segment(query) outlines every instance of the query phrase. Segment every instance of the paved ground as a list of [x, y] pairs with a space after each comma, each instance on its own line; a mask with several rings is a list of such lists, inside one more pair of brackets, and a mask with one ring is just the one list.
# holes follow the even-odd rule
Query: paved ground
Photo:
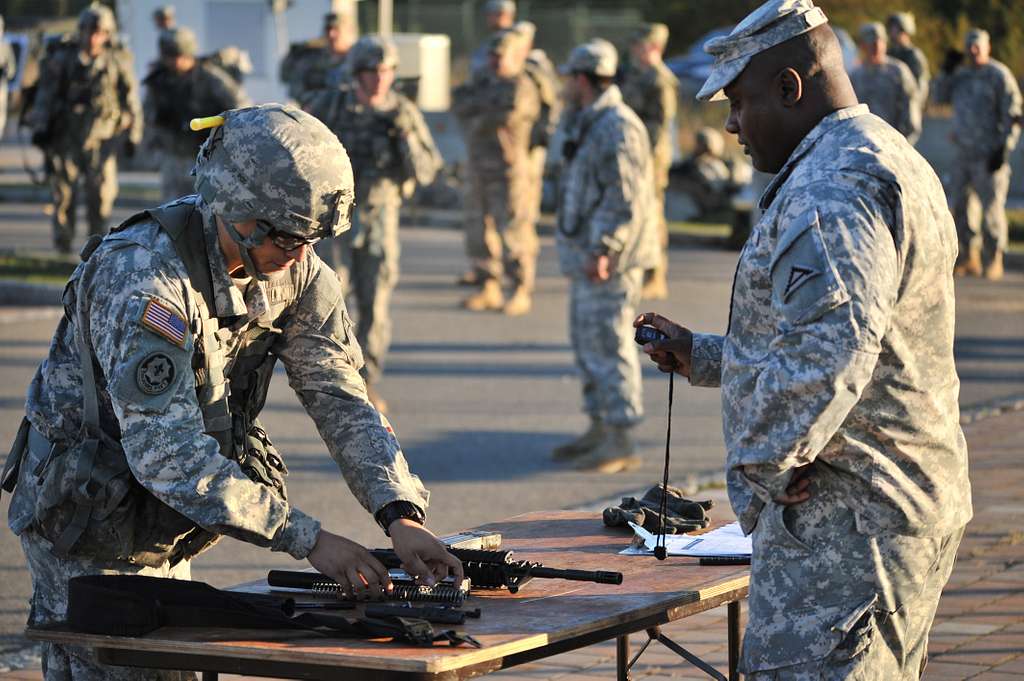
[[[403, 279], [395, 299], [396, 343], [383, 388], [395, 411], [394, 421], [412, 465], [433, 491], [430, 517], [433, 528], [445, 532], [540, 508], [599, 508], [606, 499], [635, 492], [659, 479], [666, 390], [665, 379], [654, 371], [645, 373], [645, 401], [649, 416], [638, 432], [645, 467], [633, 473], [610, 477], [581, 474], [551, 463], [547, 454], [551, 446], [584, 427], [565, 326], [565, 282], [557, 273], [551, 241], [545, 238], [535, 312], [522, 319], [466, 313], [457, 307], [462, 292], [450, 284], [463, 265], [460, 236], [448, 230], [421, 228], [403, 230]], [[957, 349], [964, 407], [1024, 395], [1024, 276], [1015, 271], [1001, 284], [973, 281], [959, 283]], [[383, 537], [341, 484], [336, 470], [280, 374], [269, 397], [266, 423], [289, 462], [291, 495], [304, 510], [326, 519], [326, 525], [359, 541], [381, 546]], [[702, 330], [723, 330], [735, 253], [687, 248], [672, 252], [671, 302], [648, 306]], [[10, 441], [19, 418], [25, 387], [46, 349], [56, 318], [56, 310], [0, 310], [0, 442]], [[717, 391], [677, 386], [673, 481], [719, 478], [722, 454]], [[9, 532], [0, 532], [0, 670], [30, 662], [20, 636], [29, 586], [17, 542]], [[221, 586], [259, 577], [268, 568], [295, 564], [289, 559], [227, 540], [197, 562], [194, 577]], [[37, 204], [1, 203], [0, 230], [6, 246], [46, 251], [50, 229]], [[548, 665], [504, 672], [510, 677], [527, 670], [532, 678], [550, 678], [584, 669], [607, 678], [612, 650], [597, 646], [559, 658]], [[687, 623], [687, 641], [715, 662], [724, 662], [724, 611]], [[992, 445], [1010, 461], [1020, 461], [1012, 436], [1023, 424], [1011, 416], [981, 422], [970, 431], [976, 466], [987, 446], [983, 438], [1003, 432], [1006, 440]], [[977, 541], [993, 543], [995, 551], [1011, 550], [1022, 512], [1020, 508], [993, 513], [1001, 528], [985, 530]], [[1002, 581], [1004, 592], [994, 591], [982, 553], [972, 575], [991, 602], [1021, 596], [1020, 582]], [[1002, 476], [998, 467], [976, 482], [980, 502], [991, 487], [1013, 493], [1017, 468]], [[667, 654], [651, 652], [649, 672], [665, 676], [685, 674]], [[1000, 565], [1021, 566], [1018, 561], [999, 555]], [[1020, 503], [1012, 500], [990, 502], [993, 506]], [[1004, 611], [1024, 613], [1023, 603]], [[717, 518], [729, 513], [720, 503]], [[949, 664], [961, 664], [964, 658], [950, 658]], [[968, 597], [965, 604], [986, 605]]]

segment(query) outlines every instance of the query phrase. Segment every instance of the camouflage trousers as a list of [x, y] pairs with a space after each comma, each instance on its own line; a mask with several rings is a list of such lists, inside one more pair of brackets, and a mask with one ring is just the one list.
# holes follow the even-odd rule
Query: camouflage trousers
[[663, 277], [667, 275], [669, 238], [665, 210], [665, 197], [667, 186], [668, 166], [659, 162], [655, 170], [656, 184], [654, 195], [655, 199], [654, 216], [658, 226], [656, 232], [658, 240], [658, 264], [645, 273], [647, 281], [656, 277]]
[[392, 336], [390, 302], [399, 278], [400, 244], [398, 231], [400, 208], [400, 202], [388, 202], [357, 208], [353, 215], [353, 227], [338, 238], [323, 240], [315, 246], [317, 253], [337, 273], [343, 289], [355, 304], [349, 308], [355, 310], [357, 339], [362, 350], [365, 363], [361, 372], [366, 382], [371, 384], [379, 381]]
[[[66, 619], [69, 578], [77, 576], [95, 574], [131, 574], [182, 579], [190, 579], [190, 563], [184, 560], [173, 568], [148, 568], [124, 562], [97, 562], [82, 558], [59, 559], [51, 551], [51, 543], [27, 529], [21, 536], [21, 542], [31, 576], [33, 589], [29, 621], [30, 626], [51, 625]], [[42, 668], [45, 681], [192, 681], [197, 676], [190, 672], [167, 671], [110, 666], [98, 663], [90, 650], [81, 647], [42, 643]]]
[[161, 188], [162, 200], [166, 202], [195, 193], [194, 180], [190, 173], [195, 161], [194, 156], [181, 156], [166, 152], [160, 152], [159, 167], [161, 178]]
[[[1007, 248], [1008, 228], [1005, 208], [1010, 181], [1011, 171], [1009, 162], [993, 174], [986, 166], [987, 160], [966, 160], [961, 157], [954, 164], [950, 180], [949, 197], [956, 226], [962, 255], [972, 250], [981, 250], [986, 263], [990, 261], [995, 251], [1003, 251]], [[969, 200], [972, 190], [980, 202], [982, 210], [982, 225], [972, 224], [969, 214]]]
[[812, 475], [811, 500], [788, 508], [771, 502], [762, 509], [754, 533], [748, 621], [741, 658], [741, 669], [749, 681], [797, 681], [853, 679], [917, 680], [926, 657], [928, 637], [942, 590], [951, 572], [964, 528], [939, 537], [919, 537], [891, 534], [866, 535], [858, 531], [854, 514], [842, 502], [838, 485], [829, 485], [820, 464]]
[[530, 171], [511, 172], [508, 178], [483, 176], [471, 168], [466, 203], [465, 237], [466, 249], [471, 265], [482, 278], [492, 278], [501, 280], [506, 274], [515, 286], [533, 290], [535, 282], [535, 266], [539, 245], [534, 220], [538, 210], [531, 208], [533, 196]]
[[53, 170], [50, 178], [54, 204], [53, 225], [55, 247], [62, 252], [69, 252], [74, 237], [76, 217], [75, 208], [81, 179], [84, 194], [90, 234], [106, 234], [107, 225], [118, 191], [116, 143], [108, 140], [95, 149], [62, 150], [51, 154]]
[[526, 219], [533, 225], [535, 234], [536, 225], [540, 217], [543, 188], [543, 177], [547, 151], [545, 147], [532, 147], [529, 153], [529, 187], [527, 191], [527, 197], [525, 201], [528, 212]]
[[592, 282], [583, 277], [570, 280], [570, 335], [577, 368], [581, 378], [584, 410], [591, 417], [616, 426], [630, 426], [642, 420], [643, 411], [639, 357], [632, 324], [640, 296], [642, 273], [638, 267], [617, 273], [605, 282]]

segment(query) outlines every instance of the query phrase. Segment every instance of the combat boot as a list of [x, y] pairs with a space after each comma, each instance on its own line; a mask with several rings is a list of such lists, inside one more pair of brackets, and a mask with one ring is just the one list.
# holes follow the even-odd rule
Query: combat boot
[[982, 262], [980, 250], [971, 248], [966, 256], [961, 256], [958, 263], [954, 269], [954, 276], [958, 277], [969, 276], [982, 276]]
[[573, 467], [578, 470], [597, 472], [607, 474], [630, 471], [640, 467], [643, 460], [635, 454], [629, 427], [605, 425], [601, 442], [598, 446], [578, 459]]
[[519, 316], [527, 314], [531, 310], [532, 304], [532, 300], [530, 292], [524, 286], [518, 286], [515, 290], [512, 296], [505, 304], [503, 309], [503, 313], [508, 316]]
[[1003, 252], [998, 250], [993, 255], [992, 260], [984, 267], [984, 277], [989, 280], [994, 281], [1002, 279], [1004, 274], [1003, 257]]
[[587, 453], [598, 446], [603, 438], [603, 425], [600, 419], [592, 418], [590, 426], [582, 435], [552, 450], [552, 458], [557, 461], [573, 459]]
[[468, 310], [475, 311], [500, 310], [503, 308], [505, 302], [503, 293], [499, 282], [493, 278], [488, 278], [484, 282], [480, 290], [463, 301], [463, 307]]
[[386, 416], [388, 413], [388, 403], [372, 385], [367, 384], [367, 397], [370, 402], [379, 413]]

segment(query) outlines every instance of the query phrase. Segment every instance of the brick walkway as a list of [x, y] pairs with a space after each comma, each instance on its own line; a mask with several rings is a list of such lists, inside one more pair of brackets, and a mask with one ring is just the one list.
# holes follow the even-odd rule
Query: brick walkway
[[[943, 596], [931, 639], [930, 662], [923, 678], [927, 681], [1007, 681], [1024, 677], [1024, 464], [1024, 445], [1020, 436], [1024, 431], [1024, 412], [1015, 412], [979, 421], [965, 428], [970, 448], [975, 515], [963, 542], [953, 576]], [[609, 642], [500, 672], [491, 676], [502, 681], [527, 681], [565, 679], [584, 681], [615, 678], [614, 644]], [[726, 615], [724, 607], [665, 627], [665, 633], [722, 671], [726, 670]], [[633, 670], [635, 679], [708, 679], [659, 644], [653, 644]], [[41, 677], [38, 668], [0, 674], [0, 681], [37, 681]], [[224, 675], [223, 680], [240, 681], [242, 677]], [[634, 650], [644, 636], [633, 636]]]

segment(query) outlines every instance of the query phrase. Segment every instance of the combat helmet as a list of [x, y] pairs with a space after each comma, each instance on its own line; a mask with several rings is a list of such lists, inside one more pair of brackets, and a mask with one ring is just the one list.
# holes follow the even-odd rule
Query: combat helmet
[[113, 36], [117, 32], [116, 21], [113, 12], [110, 8], [95, 2], [80, 12], [78, 19], [78, 27], [80, 31], [86, 28], [93, 30], [104, 30]]
[[382, 65], [394, 68], [398, 66], [398, 53], [396, 45], [389, 39], [376, 36], [363, 36], [352, 47], [346, 58], [347, 65], [353, 74], [363, 70], [374, 70]]
[[[303, 240], [335, 237], [350, 228], [354, 199], [353, 171], [346, 151], [335, 135], [318, 119], [290, 105], [266, 104], [259, 106], [230, 110], [215, 117], [193, 120], [193, 129], [213, 128], [200, 149], [193, 171], [196, 189], [206, 204], [223, 220], [232, 239], [239, 244], [246, 271], [256, 278], [267, 278], [255, 269], [247, 250], [259, 246], [272, 231]], [[243, 236], [232, 225], [254, 219], [258, 225], [251, 235]]]

